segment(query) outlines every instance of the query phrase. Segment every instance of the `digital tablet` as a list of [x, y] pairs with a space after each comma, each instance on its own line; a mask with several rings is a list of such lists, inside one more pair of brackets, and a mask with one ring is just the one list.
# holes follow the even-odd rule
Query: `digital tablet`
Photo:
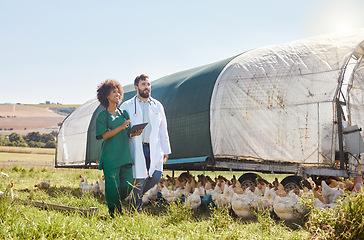
[[130, 136], [136, 132], [137, 131], [141, 129], [144, 129], [148, 123], [140, 123], [142, 124], [138, 124], [134, 125], [129, 129], [128, 134]]

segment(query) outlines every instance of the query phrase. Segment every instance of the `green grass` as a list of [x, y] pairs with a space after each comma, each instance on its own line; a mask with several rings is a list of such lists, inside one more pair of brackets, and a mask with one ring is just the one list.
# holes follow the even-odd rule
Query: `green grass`
[[[77, 213], [72, 213], [53, 210], [44, 210], [40, 208], [15, 202], [11, 203], [4, 198], [0, 198], [0, 239], [143, 239], [306, 239], [310, 238], [310, 233], [302, 228], [292, 230], [279, 221], [274, 220], [268, 215], [258, 216], [258, 220], [246, 222], [238, 218], [231, 212], [225, 209], [220, 210], [202, 205], [196, 212], [192, 212], [177, 203], [169, 205], [162, 200], [157, 201], [147, 205], [145, 211], [141, 214], [131, 214], [129, 205], [124, 203], [124, 214], [113, 219], [104, 217], [108, 215], [104, 197], [97, 194], [91, 194], [83, 196], [78, 186], [80, 174], [85, 175], [91, 182], [102, 176], [102, 171], [90, 169], [61, 169], [13, 166], [14, 167], [1, 167], [0, 170], [10, 175], [10, 178], [4, 178], [0, 183], [0, 190], [3, 190], [11, 180], [14, 184], [14, 193], [18, 198], [83, 208], [98, 207], [98, 212], [93, 216], [83, 216]], [[36, 189], [32, 186], [40, 181], [51, 180], [51, 188], [47, 191]]]

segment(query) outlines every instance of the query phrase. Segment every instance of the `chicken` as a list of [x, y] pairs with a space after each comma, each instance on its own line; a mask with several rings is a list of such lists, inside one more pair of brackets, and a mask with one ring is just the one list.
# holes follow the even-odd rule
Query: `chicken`
[[323, 203], [328, 204], [329, 204], [340, 198], [340, 196], [345, 192], [341, 189], [337, 188], [331, 188], [327, 185], [325, 181], [322, 181], [321, 186], [322, 184], [322, 189]]
[[14, 185], [11, 181], [7, 186], [5, 190], [5, 192], [0, 191], [0, 196], [2, 196], [6, 198], [9, 197], [11, 201], [12, 201], [14, 197], [13, 188]]
[[264, 195], [266, 187], [267, 186], [263, 183], [259, 182], [257, 185], [257, 186], [254, 191], [254, 195], [255, 194], [258, 196]]
[[321, 186], [317, 186], [316, 184], [316, 187], [312, 189], [315, 198], [319, 199], [321, 202], [324, 202], [324, 199], [322, 195]]
[[164, 199], [166, 199], [166, 201], [170, 203], [170, 202], [177, 201], [179, 199], [180, 199], [182, 192], [184, 189], [185, 188], [180, 188], [174, 191], [172, 189], [171, 191], [166, 187], [162, 184], [160, 184], [161, 189], [161, 193]]
[[273, 188], [270, 189], [267, 187], [266, 186], [264, 195], [260, 200], [260, 202], [263, 208], [266, 209], [271, 209], [273, 206], [274, 200], [276, 196], [275, 189]]
[[310, 178], [306, 178], [306, 179], [309, 183], [311, 187], [311, 189], [312, 189], [316, 187], [316, 183]]
[[205, 185], [205, 190], [209, 190], [214, 188], [211, 182], [207, 181]]
[[215, 185], [214, 189], [206, 190], [206, 196], [207, 194], [211, 195], [213, 200], [218, 198], [220, 196], [222, 187], [222, 183], [221, 181], [217, 181], [219, 182]]
[[246, 194], [240, 195], [234, 193], [233, 198], [231, 205], [234, 212], [237, 216], [244, 218], [251, 218], [255, 216], [255, 211], [258, 209], [259, 205], [258, 201], [256, 201], [260, 198], [256, 195], [248, 188], [246, 191]]
[[193, 193], [195, 189], [196, 185], [196, 183], [193, 177], [189, 177], [186, 184], [185, 188], [188, 193]]
[[98, 181], [96, 181], [96, 182], [91, 184], [91, 188], [94, 193], [99, 193], [100, 191], [100, 186]]
[[80, 177], [81, 178], [79, 184], [79, 185], [81, 189], [83, 194], [85, 194], [89, 193], [92, 189], [92, 188], [91, 184], [88, 184], [87, 179], [88, 178], [84, 178], [81, 174]]
[[300, 200], [296, 194], [292, 191], [290, 192], [289, 192], [287, 197], [283, 197], [277, 196], [274, 200], [273, 207], [274, 211], [279, 218], [286, 221], [291, 221], [295, 220], [300, 219], [304, 216], [305, 212], [306, 209], [301, 205]]
[[185, 202], [185, 206], [190, 209], [195, 210], [201, 205], [201, 201], [200, 192], [199, 188], [196, 187], [194, 191], [191, 195], [187, 196]]
[[285, 197], [287, 196], [287, 192], [285, 190], [284, 186], [280, 183], [279, 182], [278, 186], [275, 187], [276, 191], [276, 195], [281, 197]]
[[230, 189], [228, 184], [225, 184], [223, 193], [221, 195], [214, 199], [214, 202], [216, 206], [221, 207], [226, 207], [230, 208], [231, 204], [231, 197], [232, 197]]
[[332, 188], [336, 188], [345, 189], [346, 186], [345, 183], [344, 183], [340, 181], [334, 180], [336, 179], [329, 178], [328, 180], [329, 184], [329, 187]]
[[104, 196], [105, 194], [105, 178], [103, 174], [102, 178], [99, 179], [99, 190]]
[[159, 185], [157, 184], [152, 188], [147, 191], [147, 192], [143, 194], [142, 200], [143, 204], [147, 204], [148, 203], [152, 200], [156, 200], [158, 195], [159, 189]]
[[355, 184], [354, 185], [354, 181], [353, 183], [350, 179], [348, 179], [344, 182], [345, 186], [344, 191], [352, 191]]
[[322, 208], [320, 209], [327, 208], [333, 208], [338, 204], [334, 202], [335, 203], [325, 204], [321, 201], [319, 199], [315, 198], [314, 201], [315, 204], [314, 205], [315, 208]]
[[243, 194], [244, 192], [244, 191], [241, 186], [241, 183], [238, 181], [236, 181], [235, 184], [233, 182], [233, 189], [235, 193], [239, 194]]
[[42, 182], [41, 182], [37, 184], [34, 185], [34, 187], [36, 187], [40, 189], [49, 189], [50, 187], [50, 180]]
[[360, 192], [361, 189], [363, 184], [362, 181], [362, 175], [358, 175], [356, 181], [356, 183], [353, 189], [352, 188], [352, 193], [356, 193]]
[[1, 172], [1, 176], [4, 177], [10, 178], [9, 177], [9, 175], [3, 172]]

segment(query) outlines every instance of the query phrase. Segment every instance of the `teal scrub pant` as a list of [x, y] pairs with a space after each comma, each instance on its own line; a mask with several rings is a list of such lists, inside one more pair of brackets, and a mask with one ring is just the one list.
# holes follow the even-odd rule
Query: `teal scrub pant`
[[114, 217], [115, 210], [121, 213], [121, 202], [128, 196], [131, 191], [133, 187], [133, 173], [131, 164], [127, 164], [120, 167], [112, 169], [107, 170], [103, 169], [105, 180], [105, 196], [110, 215]]

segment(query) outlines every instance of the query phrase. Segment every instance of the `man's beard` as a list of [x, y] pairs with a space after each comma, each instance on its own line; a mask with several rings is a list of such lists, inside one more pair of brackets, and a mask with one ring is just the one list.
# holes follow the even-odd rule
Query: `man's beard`
[[144, 91], [140, 91], [139, 89], [139, 95], [143, 98], [149, 98], [150, 94], [150, 92], [146, 92], [146, 94]]

